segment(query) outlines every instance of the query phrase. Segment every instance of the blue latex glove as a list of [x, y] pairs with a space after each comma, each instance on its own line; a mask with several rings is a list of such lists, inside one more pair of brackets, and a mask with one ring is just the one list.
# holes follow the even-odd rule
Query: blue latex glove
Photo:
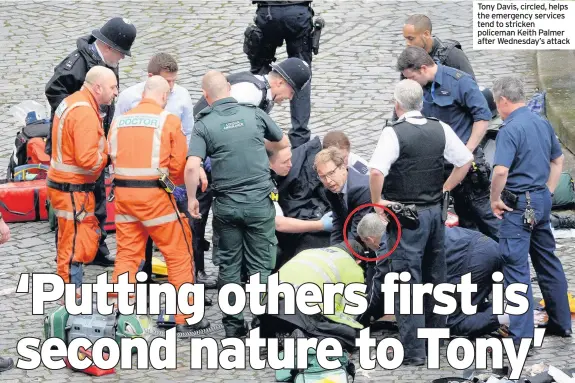
[[176, 201], [181, 202], [185, 200], [186, 195], [186, 191], [184, 188], [180, 187], [176, 187], [173, 192]]
[[321, 219], [323, 226], [323, 230], [327, 232], [331, 232], [333, 230], [333, 226], [332, 211], [329, 212], [323, 215], [323, 216]]
[[211, 159], [210, 157], [206, 157], [206, 159], [204, 161], [204, 170], [207, 172], [211, 172]]

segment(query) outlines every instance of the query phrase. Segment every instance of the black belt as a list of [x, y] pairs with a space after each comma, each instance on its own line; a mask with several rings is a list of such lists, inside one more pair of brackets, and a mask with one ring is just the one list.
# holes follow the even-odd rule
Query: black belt
[[58, 190], [64, 192], [91, 192], [95, 190], [95, 183], [77, 184], [64, 183], [60, 183], [47, 179], [46, 183], [47, 187]]
[[136, 188], [162, 188], [158, 180], [132, 180], [114, 179], [113, 183], [115, 187]]

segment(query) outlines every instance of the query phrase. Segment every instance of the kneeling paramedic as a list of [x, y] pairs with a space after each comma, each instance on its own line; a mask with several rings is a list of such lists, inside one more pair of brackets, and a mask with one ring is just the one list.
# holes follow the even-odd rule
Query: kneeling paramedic
[[48, 198], [58, 220], [57, 273], [66, 283], [74, 283], [78, 289], [82, 282], [82, 265], [92, 262], [98, 249], [101, 233], [98, 221], [94, 213], [95, 207], [95, 184], [108, 160], [108, 152], [99, 109], [101, 105], [109, 105], [117, 94], [117, 80], [112, 70], [101, 66], [96, 66], [87, 72], [83, 87], [62, 101], [55, 112], [52, 128], [52, 137], [55, 144], [51, 154], [51, 165], [47, 175]]
[[[304, 250], [292, 258], [279, 269], [279, 283], [291, 284], [297, 290], [302, 284], [313, 284], [319, 287], [323, 295], [324, 289], [324, 284], [337, 284], [342, 283], [346, 286], [354, 283], [363, 284], [365, 279], [364, 272], [359, 260], [355, 257], [344, 241], [329, 247]], [[341, 294], [335, 294], [334, 299], [334, 314], [325, 314], [323, 304], [318, 303], [321, 313], [310, 315], [303, 314], [296, 306], [294, 314], [286, 314], [285, 301], [280, 298], [278, 314], [264, 314], [259, 316], [261, 331], [259, 335], [263, 338], [270, 337], [275, 338], [277, 334], [291, 333], [296, 329], [303, 331], [306, 336], [316, 338], [320, 341], [325, 338], [335, 338], [341, 343], [343, 348], [350, 350], [355, 347], [355, 340], [358, 336], [358, 331], [363, 329], [363, 325], [356, 321], [356, 316], [344, 313], [346, 301]], [[350, 240], [349, 244], [353, 251], [359, 254], [364, 254], [364, 247], [358, 241]]]
[[[115, 284], [119, 276], [127, 272], [130, 283], [135, 283], [135, 276], [141, 263], [144, 259], [146, 243], [149, 235], [158, 246], [166, 261], [168, 269], [168, 281], [178, 290], [184, 283], [195, 283], [192, 262], [192, 236], [187, 218], [178, 211], [173, 193], [174, 184], [182, 184], [187, 146], [180, 119], [164, 110], [170, 90], [168, 82], [160, 76], [153, 76], [147, 79], [141, 103], [133, 109], [113, 121], [109, 135], [110, 155], [114, 168], [114, 193], [116, 212], [117, 255], [112, 279]], [[195, 325], [186, 325], [185, 320], [188, 316], [179, 313], [175, 316], [177, 331], [182, 332], [192, 331], [209, 327], [209, 323], [205, 318]]]
[[[391, 271], [399, 273], [406, 271], [412, 276], [407, 283], [412, 284], [430, 283], [434, 285], [446, 282], [446, 266], [444, 246], [444, 219], [442, 215], [442, 192], [451, 191], [465, 176], [473, 159], [472, 154], [449, 126], [435, 119], [423, 117], [420, 112], [423, 101], [423, 91], [420, 85], [412, 80], [401, 80], [394, 91], [395, 107], [399, 120], [390, 127], [384, 128], [370, 163], [370, 187], [373, 204], [389, 206], [393, 203], [415, 206], [419, 221], [415, 226], [401, 228], [401, 236], [395, 252], [390, 255]], [[427, 296], [424, 302], [424, 315], [406, 315], [396, 314], [401, 340], [405, 348], [404, 364], [424, 365], [426, 356], [425, 340], [417, 338], [417, 328], [445, 328], [445, 317], [433, 313], [435, 299]], [[389, 232], [387, 249], [393, 248], [400, 232], [393, 219]], [[455, 166], [448, 180], [443, 183], [444, 159]], [[395, 312], [399, 314], [399, 301], [396, 296]], [[378, 214], [384, 215], [383, 209], [376, 207]], [[386, 199], [382, 201], [382, 189]]]
[[[185, 174], [185, 179], [190, 214], [195, 218], [201, 218], [199, 211], [199, 202], [196, 197], [201, 160], [210, 157], [212, 169], [212, 186], [215, 198], [213, 206], [213, 227], [219, 265], [218, 289], [229, 283], [240, 284], [243, 270], [249, 276], [259, 273], [261, 283], [265, 284], [276, 262], [275, 211], [272, 200], [273, 183], [270, 174], [264, 139], [279, 141], [283, 136], [282, 131], [266, 113], [256, 107], [238, 104], [230, 95], [230, 85], [222, 73], [210, 70], [202, 79], [203, 94], [210, 106], [202, 110], [197, 117], [190, 142]], [[223, 315], [223, 321], [226, 337], [240, 337], [248, 334], [243, 316], [240, 312], [236, 315]], [[229, 295], [230, 304], [235, 304], [235, 296]]]

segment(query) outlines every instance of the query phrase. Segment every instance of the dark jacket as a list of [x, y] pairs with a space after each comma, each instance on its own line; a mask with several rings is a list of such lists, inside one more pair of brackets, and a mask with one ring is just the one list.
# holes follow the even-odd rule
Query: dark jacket
[[325, 188], [319, 179], [313, 167], [314, 160], [317, 153], [322, 150], [322, 144], [318, 136], [304, 144], [292, 150], [292, 167], [287, 176], [283, 177], [275, 176], [279, 197], [279, 203], [285, 216], [288, 217], [307, 220], [316, 220], [321, 218], [326, 212], [330, 211], [329, 201], [327, 200]]
[[[349, 214], [356, 208], [361, 205], [371, 203], [369, 183], [369, 175], [360, 173], [352, 168], [348, 168], [347, 189], [345, 196], [345, 202], [347, 206], [342, 205], [339, 195], [328, 190], [326, 193], [333, 215], [333, 228], [331, 235], [330, 244], [334, 245], [344, 240], [343, 231], [345, 222]], [[347, 230], [348, 240], [355, 239], [359, 222], [367, 213], [371, 211], [371, 208], [365, 208], [356, 212], [348, 223]]]
[[[87, 72], [93, 67], [98, 65], [105, 66], [113, 70], [117, 78], [119, 87], [119, 75], [118, 68], [113, 68], [109, 67], [102, 61], [97, 52], [91, 50], [90, 45], [96, 41], [93, 36], [89, 35], [77, 39], [77, 48], [56, 66], [54, 70], [54, 74], [47, 84], [45, 89], [45, 93], [51, 108], [51, 120], [53, 120], [54, 112], [61, 102], [67, 97], [77, 91], [82, 87]], [[101, 106], [101, 112], [107, 113], [103, 123], [106, 136], [114, 114], [114, 103], [110, 106]], [[46, 143], [46, 153], [51, 154], [51, 130]]]
[[462, 71], [471, 75], [471, 76], [475, 81], [475, 75], [471, 65], [459, 42], [458, 41], [449, 39], [445, 40], [441, 40], [437, 37], [433, 37], [433, 44], [431, 52], [429, 54], [435, 61], [442, 65], [451, 67]]

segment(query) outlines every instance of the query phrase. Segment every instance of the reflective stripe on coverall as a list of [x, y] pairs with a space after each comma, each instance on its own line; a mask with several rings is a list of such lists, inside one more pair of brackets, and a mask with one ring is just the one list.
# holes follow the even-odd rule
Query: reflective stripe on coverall
[[[107, 163], [107, 148], [98, 104], [88, 89], [83, 88], [64, 99], [55, 112], [52, 128], [53, 149], [50, 168], [47, 175], [49, 181], [61, 184], [81, 185], [95, 183]], [[94, 215], [95, 204], [94, 193], [90, 191], [79, 191], [67, 192], [48, 187], [48, 198], [58, 220], [57, 274], [67, 283], [71, 282], [70, 270], [72, 262], [89, 263], [95, 258], [101, 234], [97, 219]], [[73, 218], [84, 211], [86, 216], [80, 221]], [[80, 274], [74, 281], [81, 284], [81, 270], [77, 270]]]
[[[186, 217], [178, 212], [174, 197], [161, 188], [136, 188], [115, 186], [115, 194], [117, 255], [112, 279], [115, 284], [119, 275], [128, 272], [129, 283], [135, 283], [135, 275], [145, 256], [145, 247], [149, 236], [158, 247], [166, 260], [169, 282], [178, 290], [183, 283], [194, 283], [192, 256], [192, 234]], [[156, 102], [149, 99], [143, 99], [138, 106], [113, 121], [109, 134], [110, 156], [113, 164], [115, 180], [158, 180], [161, 174], [158, 169], [167, 174], [176, 185], [184, 183], [183, 176], [186, 161], [187, 145], [185, 137], [182, 132], [179, 118], [163, 110]], [[190, 315], [176, 314], [176, 324], [183, 324]], [[193, 303], [191, 297], [189, 303]]]
[[[352, 283], [365, 283], [363, 270], [356, 262], [353, 256], [340, 249], [333, 247], [328, 248], [310, 249], [302, 251], [280, 268], [279, 273], [279, 278], [280, 282], [292, 284], [296, 289], [305, 283], [312, 283], [318, 286], [323, 294], [323, 284], [328, 283], [333, 284], [342, 283], [346, 286]], [[354, 328], [363, 329], [363, 326], [359, 323], [351, 316], [343, 312], [346, 302], [342, 295], [337, 294], [335, 297], [335, 315], [323, 315], [335, 322], [347, 325]], [[323, 313], [323, 304], [318, 304], [322, 311]]]

